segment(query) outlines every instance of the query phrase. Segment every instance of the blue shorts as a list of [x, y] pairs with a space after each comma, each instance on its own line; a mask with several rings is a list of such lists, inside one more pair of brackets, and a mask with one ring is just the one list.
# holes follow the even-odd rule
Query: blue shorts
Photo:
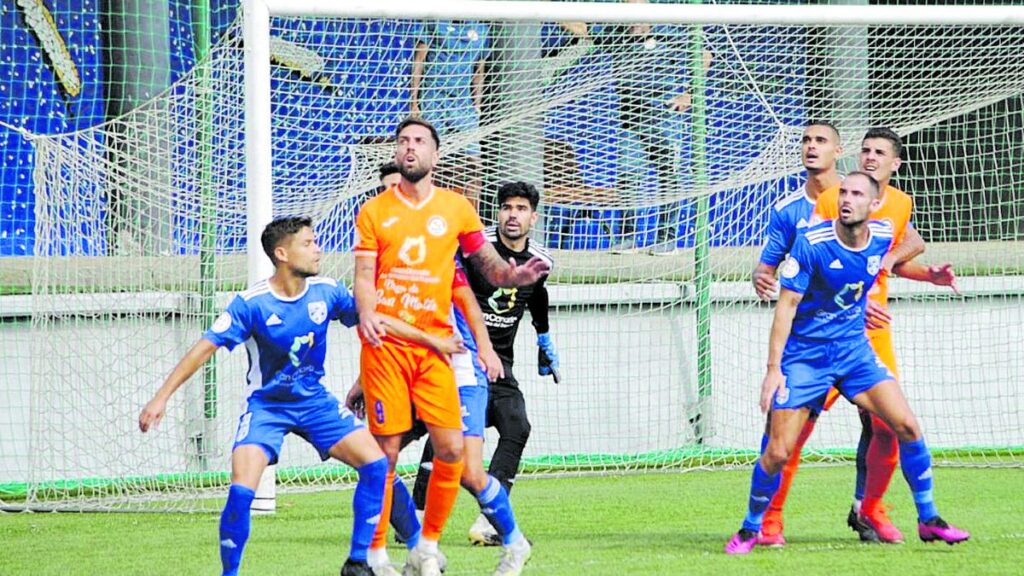
[[461, 408], [463, 436], [470, 436], [483, 437], [485, 428], [488, 399], [488, 386], [465, 386], [459, 388], [459, 392]]
[[816, 412], [821, 412], [829, 388], [834, 386], [849, 400], [879, 383], [896, 379], [875, 354], [866, 336], [836, 341], [815, 341], [791, 337], [787, 342], [783, 352], [781, 370], [785, 378], [784, 386], [775, 392], [772, 409], [797, 409], [806, 407]]
[[273, 402], [250, 400], [245, 413], [241, 415], [232, 450], [242, 445], [258, 445], [265, 451], [271, 465], [276, 463], [286, 434], [295, 433], [314, 446], [323, 461], [329, 458], [329, 450], [339, 441], [365, 425], [330, 393], [322, 395], [297, 402]]

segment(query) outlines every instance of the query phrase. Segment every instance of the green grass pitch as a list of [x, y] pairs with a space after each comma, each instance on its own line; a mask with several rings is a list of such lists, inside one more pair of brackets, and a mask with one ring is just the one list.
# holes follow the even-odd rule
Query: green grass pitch
[[[893, 520], [908, 538], [905, 545], [865, 545], [845, 525], [854, 473], [852, 465], [804, 468], [796, 479], [787, 512], [786, 532], [790, 543], [784, 550], [757, 549], [748, 557], [725, 557], [721, 548], [742, 519], [749, 482], [749, 470], [529, 480], [519, 482], [512, 496], [521, 526], [534, 543], [534, 555], [524, 575], [716, 574], [925, 574], [1021, 574], [1024, 566], [1024, 471], [1017, 469], [976, 469], [942, 468], [936, 470], [936, 494], [941, 513], [949, 520], [973, 532], [971, 541], [954, 547], [917, 541], [913, 505], [898, 472], [890, 493]], [[219, 574], [216, 514], [0, 514], [1, 573], [7, 575], [105, 574], [174, 575]], [[243, 573], [255, 575], [337, 575], [348, 545], [351, 491], [280, 496], [277, 515], [255, 518], [243, 563]], [[498, 549], [469, 547], [464, 534], [478, 511], [474, 501], [462, 493], [441, 545], [450, 558], [449, 576], [489, 574], [497, 562]], [[404, 559], [404, 548], [390, 544], [391, 558], [397, 563]]]

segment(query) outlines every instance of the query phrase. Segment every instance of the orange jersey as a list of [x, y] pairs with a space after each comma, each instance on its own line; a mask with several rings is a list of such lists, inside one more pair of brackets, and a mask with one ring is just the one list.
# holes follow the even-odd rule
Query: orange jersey
[[431, 334], [446, 337], [453, 333], [449, 319], [455, 264], [454, 257], [460, 244], [466, 254], [472, 253], [487, 241], [482, 235], [483, 226], [475, 210], [465, 198], [449, 190], [434, 188], [428, 198], [417, 204], [393, 187], [364, 203], [356, 220], [358, 238], [354, 252], [356, 257], [371, 256], [376, 258], [377, 311], [399, 318]]
[[[893, 227], [893, 247], [903, 241], [907, 228], [910, 226], [913, 209], [913, 201], [909, 195], [898, 189], [891, 186], [886, 186], [881, 206], [870, 214], [870, 218], [887, 222]], [[819, 194], [815, 205], [814, 214], [826, 220], [833, 220], [839, 217], [838, 201], [839, 195], [839, 187], [832, 187]], [[884, 273], [879, 275], [869, 294], [870, 298], [879, 304], [886, 305], [888, 293], [888, 276]]]

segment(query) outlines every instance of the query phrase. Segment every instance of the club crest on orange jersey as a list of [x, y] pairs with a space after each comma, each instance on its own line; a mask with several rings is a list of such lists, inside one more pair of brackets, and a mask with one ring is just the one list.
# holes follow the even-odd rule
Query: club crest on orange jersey
[[446, 221], [441, 215], [435, 215], [430, 217], [427, 223], [427, 231], [433, 236], [438, 237], [443, 235], [447, 232], [448, 226]]

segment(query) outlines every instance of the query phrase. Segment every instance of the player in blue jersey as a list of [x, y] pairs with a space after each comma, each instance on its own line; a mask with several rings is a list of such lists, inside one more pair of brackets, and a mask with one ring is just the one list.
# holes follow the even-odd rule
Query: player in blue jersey
[[724, 547], [727, 554], [747, 554], [755, 547], [765, 511], [778, 488], [783, 465], [787, 462], [811, 410], [819, 409], [832, 385], [857, 405], [879, 416], [896, 432], [900, 443], [900, 462], [917, 507], [919, 537], [924, 541], [940, 540], [952, 544], [968, 540], [969, 534], [944, 522], [939, 515], [933, 499], [931, 459], [919, 425], [895, 379], [871, 348], [864, 330], [867, 294], [881, 269], [883, 258], [892, 244], [892, 228], [887, 224], [866, 219], [879, 206], [879, 183], [866, 172], [853, 172], [841, 183], [839, 195], [839, 219], [821, 223], [796, 240], [789, 258], [781, 268], [781, 292], [777, 303], [770, 338], [767, 370], [762, 386], [760, 404], [763, 412], [772, 411], [768, 444], [754, 467], [747, 513], [740, 529]]
[[777, 292], [776, 271], [788, 254], [797, 236], [803, 233], [810, 224], [818, 195], [827, 189], [838, 186], [841, 181], [836, 165], [837, 159], [843, 151], [838, 130], [830, 123], [822, 121], [811, 121], [805, 126], [801, 140], [801, 160], [807, 174], [807, 180], [801, 189], [786, 195], [775, 204], [770, 215], [767, 231], [767, 239], [751, 278], [756, 292], [760, 300], [767, 301]]
[[[778, 266], [785, 260], [798, 236], [804, 233], [810, 225], [818, 196], [824, 191], [839, 186], [841, 179], [837, 170], [837, 160], [843, 151], [839, 131], [833, 124], [823, 121], [811, 121], [805, 126], [801, 139], [801, 160], [806, 172], [807, 180], [801, 189], [786, 195], [773, 206], [767, 230], [767, 239], [752, 275], [753, 287], [761, 301], [769, 301], [779, 291], [776, 276]], [[782, 508], [800, 460], [800, 450], [813, 431], [819, 412], [811, 412], [807, 422], [799, 435], [793, 456], [787, 461], [778, 490], [766, 514], [758, 544], [776, 547], [784, 546]], [[858, 452], [858, 470], [863, 469], [861, 454], [866, 451], [867, 443], [861, 441], [862, 447]], [[770, 414], [765, 429], [765, 440], [770, 428]]]
[[[244, 343], [249, 358], [247, 406], [239, 421], [232, 452], [231, 486], [220, 524], [220, 549], [224, 575], [237, 574], [250, 529], [250, 507], [264, 467], [277, 462], [285, 434], [295, 432], [313, 445], [324, 459], [331, 456], [355, 468], [360, 475], [353, 498], [354, 513], [350, 552], [341, 576], [366, 576], [388, 574], [371, 570], [366, 561], [368, 548], [382, 507], [387, 469], [386, 457], [363, 424], [326, 389], [323, 383], [327, 330], [332, 319], [351, 327], [358, 323], [355, 301], [349, 291], [334, 280], [317, 276], [321, 255], [309, 218], [292, 217], [275, 220], [264, 229], [261, 239], [264, 250], [275, 266], [275, 274], [235, 297], [200, 340], [183, 357], [139, 416], [139, 427], [144, 433], [161, 421], [169, 398], [222, 346], [230, 349]], [[464, 349], [461, 345], [422, 333], [400, 321], [385, 317], [383, 322], [394, 335], [428, 346], [443, 355]]]

